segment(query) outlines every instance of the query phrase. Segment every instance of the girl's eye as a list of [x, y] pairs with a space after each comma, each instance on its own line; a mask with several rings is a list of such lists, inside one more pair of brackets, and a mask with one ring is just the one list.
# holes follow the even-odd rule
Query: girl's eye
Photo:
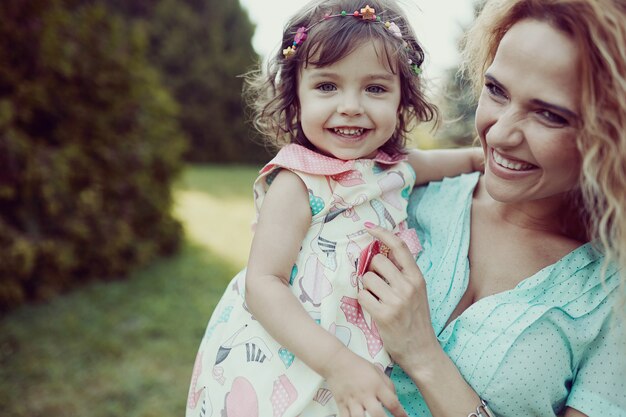
[[330, 83], [322, 83], [316, 86], [317, 91], [318, 90], [324, 92], [331, 92], [336, 90], [336, 86], [334, 84]]
[[490, 82], [486, 82], [488, 83], [485, 83], [485, 87], [490, 95], [497, 98], [506, 98], [506, 95], [504, 91], [499, 86], [494, 83]]
[[371, 85], [366, 88], [366, 91], [370, 93], [379, 94], [383, 93], [387, 90], [385, 88], [379, 85]]
[[568, 120], [561, 116], [548, 110], [541, 110], [537, 112], [540, 116], [541, 117], [549, 123], [555, 125], [563, 126], [568, 124]]

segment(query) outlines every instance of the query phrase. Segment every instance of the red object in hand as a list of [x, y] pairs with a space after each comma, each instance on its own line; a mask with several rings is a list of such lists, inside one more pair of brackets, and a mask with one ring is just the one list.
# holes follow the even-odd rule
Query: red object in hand
[[388, 248], [378, 240], [374, 240], [374, 241], [364, 248], [361, 252], [358, 259], [357, 268], [357, 276], [362, 277], [369, 267], [372, 259], [376, 254], [382, 253], [386, 256], [388, 255], [381, 249], [386, 248], [388, 253]]

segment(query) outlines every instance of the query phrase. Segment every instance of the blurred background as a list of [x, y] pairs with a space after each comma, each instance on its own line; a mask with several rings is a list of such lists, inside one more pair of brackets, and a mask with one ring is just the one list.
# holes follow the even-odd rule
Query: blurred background
[[[183, 416], [195, 354], [211, 312], [230, 278], [245, 264], [251, 238], [250, 225], [254, 215], [251, 187], [258, 170], [271, 156], [249, 125], [241, 96], [241, 76], [278, 47], [282, 23], [306, 2], [300, 0], [1, 0], [0, 5], [0, 415], [13, 417], [62, 416]], [[424, 69], [431, 99], [439, 105], [444, 119], [438, 130], [422, 125], [413, 131], [411, 145], [426, 148], [464, 146], [472, 142], [474, 109], [464, 80], [456, 76], [458, 40], [475, 15], [475, 7], [470, 0], [404, 0], [404, 5], [428, 54]]]

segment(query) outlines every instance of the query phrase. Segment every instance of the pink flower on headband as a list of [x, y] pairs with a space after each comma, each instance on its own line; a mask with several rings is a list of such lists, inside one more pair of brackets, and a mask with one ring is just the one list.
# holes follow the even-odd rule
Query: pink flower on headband
[[299, 44], [304, 41], [307, 37], [307, 32], [306, 34], [307, 28], [305, 27], [300, 27], [297, 31], [295, 36], [294, 38], [294, 42], [295, 44]]

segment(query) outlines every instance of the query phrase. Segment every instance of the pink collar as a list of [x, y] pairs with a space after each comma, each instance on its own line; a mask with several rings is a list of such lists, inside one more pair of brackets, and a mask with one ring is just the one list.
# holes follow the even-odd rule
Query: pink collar
[[[289, 144], [282, 148], [278, 153], [260, 172], [262, 174], [267, 172], [277, 166], [292, 169], [311, 174], [326, 175], [335, 175], [352, 170], [355, 160], [342, 160], [324, 155], [297, 144]], [[370, 160], [383, 165], [392, 165], [407, 159], [406, 155], [401, 154], [391, 155], [379, 150], [375, 157]]]

